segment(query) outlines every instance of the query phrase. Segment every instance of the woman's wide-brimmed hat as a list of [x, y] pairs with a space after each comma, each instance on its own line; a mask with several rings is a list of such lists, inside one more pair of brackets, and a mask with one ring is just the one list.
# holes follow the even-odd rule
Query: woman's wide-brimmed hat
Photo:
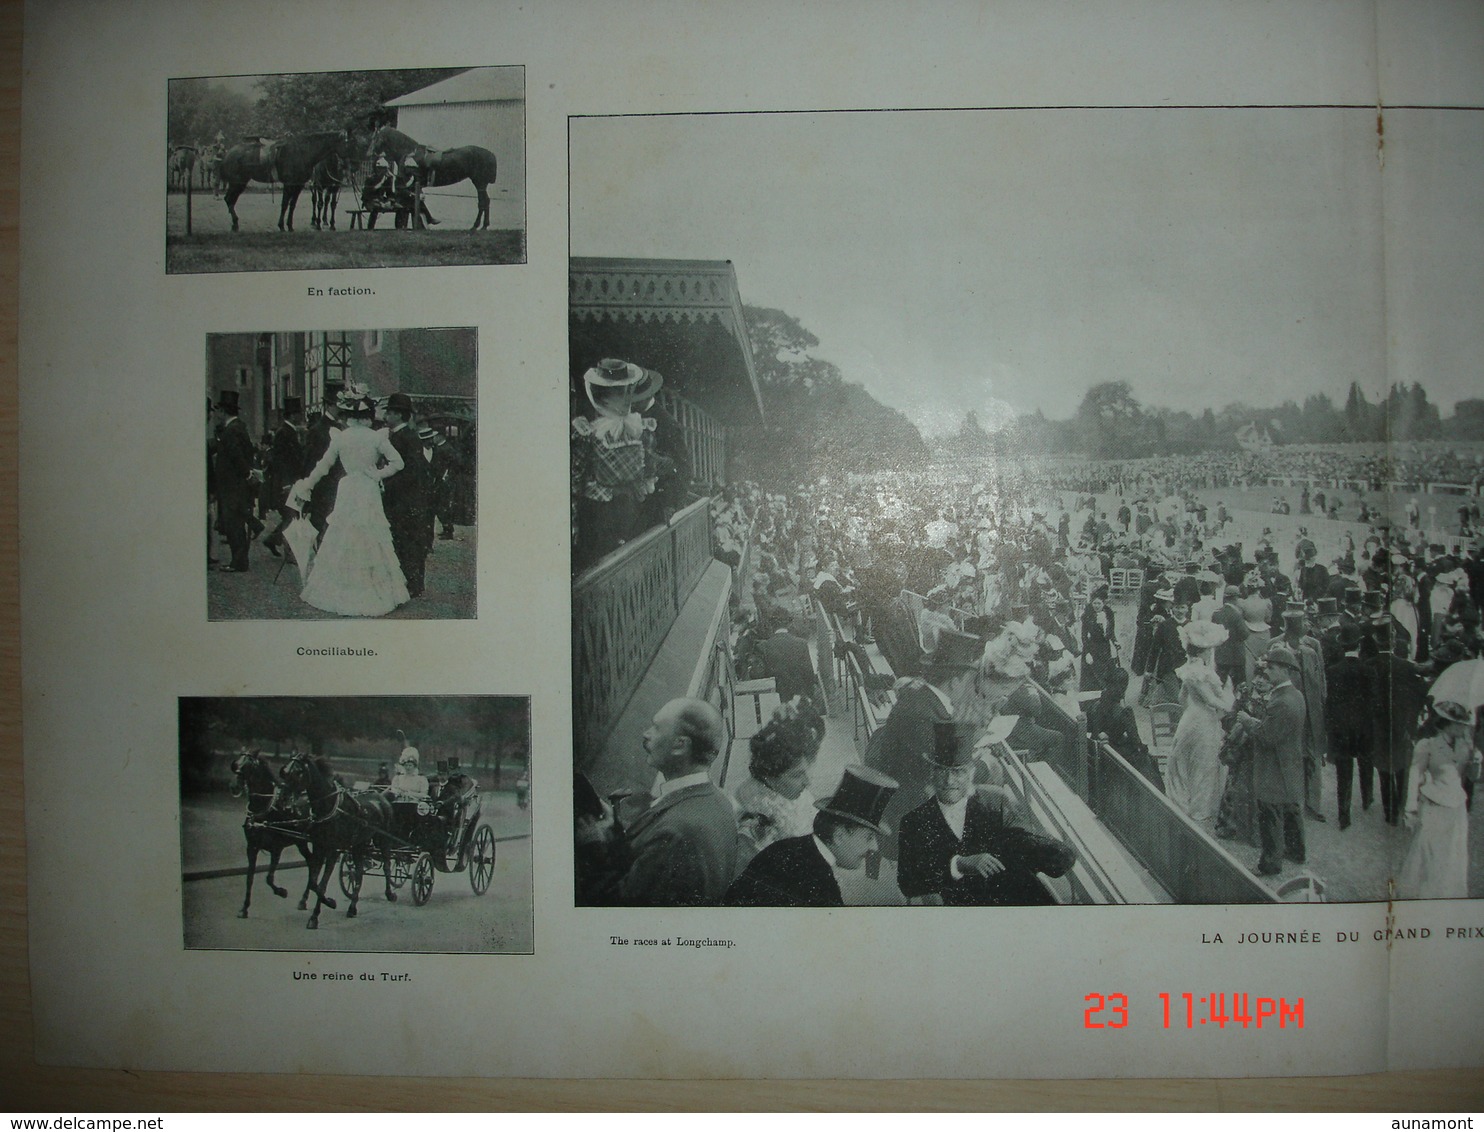
[[883, 836], [890, 836], [890, 828], [882, 819], [885, 810], [899, 786], [896, 780], [877, 770], [856, 763], [844, 767], [844, 776], [831, 798], [814, 802], [817, 809], [828, 814], [865, 827]]
[[606, 357], [584, 373], [584, 381], [590, 392], [595, 389], [623, 389], [632, 402], [637, 403], [647, 400], [655, 395], [663, 385], [663, 376], [657, 372], [629, 362]]
[[1221, 625], [1208, 621], [1199, 620], [1188, 623], [1186, 627], [1186, 639], [1189, 646], [1204, 650], [1214, 648], [1226, 641], [1228, 637], [1228, 631]]
[[1442, 701], [1434, 704], [1434, 711], [1440, 717], [1448, 721], [1464, 725], [1472, 725], [1472, 712], [1464, 705], [1451, 701]]

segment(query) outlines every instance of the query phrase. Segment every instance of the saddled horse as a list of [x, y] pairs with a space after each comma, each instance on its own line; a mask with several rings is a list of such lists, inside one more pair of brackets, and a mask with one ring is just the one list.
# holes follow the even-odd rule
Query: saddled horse
[[278, 226], [280, 230], [293, 230], [293, 215], [297, 201], [315, 166], [332, 154], [345, 159], [350, 149], [350, 135], [344, 130], [299, 135], [272, 142], [250, 142], [231, 147], [222, 159], [221, 178], [226, 187], [224, 198], [232, 220], [232, 230], [239, 227], [235, 203], [251, 181], [283, 184]]
[[339, 154], [332, 154], [316, 164], [311, 173], [309, 183], [312, 205], [312, 226], [317, 229], [327, 228], [336, 229], [336, 215], [340, 188], [347, 183], [347, 163]]
[[310, 866], [310, 886], [318, 898], [306, 927], [317, 929], [321, 905], [336, 906], [324, 892], [343, 854], [352, 854], [356, 880], [346, 918], [356, 917], [364, 859], [373, 852], [380, 853], [386, 880], [385, 899], [395, 902], [389, 837], [395, 821], [391, 804], [383, 793], [372, 791], [353, 793], [336, 781], [324, 757], [310, 758], [297, 752], [283, 769], [282, 780], [292, 789], [303, 789], [307, 795], [311, 814], [311, 837], [316, 855]]
[[248, 918], [257, 858], [261, 851], [269, 853], [269, 863], [265, 881], [275, 896], [285, 898], [288, 891], [273, 882], [282, 852], [290, 846], [296, 847], [305, 859], [309, 874], [298, 907], [306, 910], [314, 871], [307, 809], [294, 806], [293, 801], [257, 751], [245, 751], [233, 759], [231, 769], [235, 777], [232, 794], [247, 797], [247, 809], [243, 827], [247, 849], [247, 875], [244, 902], [237, 917]]
[[479, 206], [471, 229], [489, 227], [490, 200], [486, 186], [496, 181], [497, 163], [493, 152], [478, 146], [466, 146], [439, 150], [425, 146], [390, 126], [382, 126], [373, 133], [367, 155], [372, 161], [381, 154], [400, 165], [410, 156], [415, 158], [428, 187], [446, 186], [469, 180], [476, 191]]

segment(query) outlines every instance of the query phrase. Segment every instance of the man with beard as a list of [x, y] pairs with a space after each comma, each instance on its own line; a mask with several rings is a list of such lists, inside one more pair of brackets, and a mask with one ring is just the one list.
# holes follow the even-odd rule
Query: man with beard
[[[626, 834], [614, 837], [607, 819], [611, 814], [577, 814], [578, 853], [584, 864], [580, 885], [585, 903], [665, 907], [720, 904], [736, 873], [738, 830], [730, 800], [710, 781], [709, 770], [726, 735], [717, 708], [703, 700], [679, 698], [662, 705], [643, 737], [647, 766], [658, 774], [661, 783], [652, 799], [635, 815], [626, 815]], [[635, 797], [629, 803], [642, 805], [646, 799]]]
[[902, 817], [898, 887], [912, 904], [971, 906], [1045, 905], [1055, 902], [1036, 874], [1061, 877], [1076, 863], [1076, 852], [1068, 845], [1030, 828], [1020, 817], [1009, 793], [994, 787], [974, 790], [974, 729], [968, 724], [950, 721], [936, 724], [933, 746], [919, 756], [929, 765], [933, 796]]

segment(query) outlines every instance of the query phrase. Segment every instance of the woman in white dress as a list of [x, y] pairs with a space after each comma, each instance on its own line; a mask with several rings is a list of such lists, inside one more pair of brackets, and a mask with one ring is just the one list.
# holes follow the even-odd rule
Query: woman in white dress
[[327, 612], [355, 616], [379, 616], [391, 612], [410, 598], [396, 555], [382, 502], [382, 482], [405, 467], [387, 432], [372, 430], [375, 402], [363, 393], [356, 393], [339, 401], [348, 426], [333, 435], [324, 455], [308, 476], [293, 487], [292, 494], [302, 511], [312, 489], [338, 462], [346, 473], [338, 483], [335, 504], [320, 546], [312, 562], [301, 597], [306, 603]]
[[1166, 791], [1169, 798], [1197, 822], [1216, 816], [1221, 796], [1222, 768], [1219, 757], [1224, 735], [1221, 719], [1234, 705], [1233, 691], [1216, 674], [1213, 649], [1227, 638], [1226, 628], [1213, 622], [1197, 621], [1186, 625], [1187, 662], [1177, 673], [1182, 683], [1180, 698], [1182, 712], [1176, 731], [1172, 753], [1166, 767]]
[[1439, 725], [1437, 732], [1416, 742], [1403, 821], [1416, 831], [1399, 877], [1398, 894], [1405, 899], [1468, 898], [1468, 818], [1462, 781], [1465, 766], [1477, 757], [1473, 747], [1471, 711], [1460, 704], [1444, 701], [1435, 705], [1434, 713]]

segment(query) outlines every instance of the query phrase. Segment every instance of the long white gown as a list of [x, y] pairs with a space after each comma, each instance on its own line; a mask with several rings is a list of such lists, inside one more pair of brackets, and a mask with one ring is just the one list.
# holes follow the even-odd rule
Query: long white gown
[[1468, 819], [1461, 769], [1472, 756], [1471, 743], [1438, 735], [1419, 741], [1409, 783], [1408, 811], [1417, 814], [1416, 830], [1398, 880], [1398, 895], [1404, 899], [1466, 899], [1468, 895]]
[[292, 490], [295, 497], [306, 498], [315, 484], [339, 461], [346, 474], [337, 487], [336, 502], [301, 596], [305, 602], [323, 611], [352, 616], [382, 616], [408, 601], [409, 595], [395, 552], [381, 497], [381, 481], [405, 467], [388, 434], [353, 422], [332, 437], [329, 447], [315, 468]]
[[1168, 797], [1194, 820], [1203, 821], [1215, 815], [1219, 806], [1222, 787], [1222, 767], [1218, 757], [1224, 736], [1221, 717], [1233, 707], [1234, 697], [1217, 676], [1213, 667], [1197, 661], [1190, 661], [1177, 672], [1182, 681], [1181, 702], [1183, 709], [1176, 731], [1172, 752], [1166, 767], [1166, 791]]

